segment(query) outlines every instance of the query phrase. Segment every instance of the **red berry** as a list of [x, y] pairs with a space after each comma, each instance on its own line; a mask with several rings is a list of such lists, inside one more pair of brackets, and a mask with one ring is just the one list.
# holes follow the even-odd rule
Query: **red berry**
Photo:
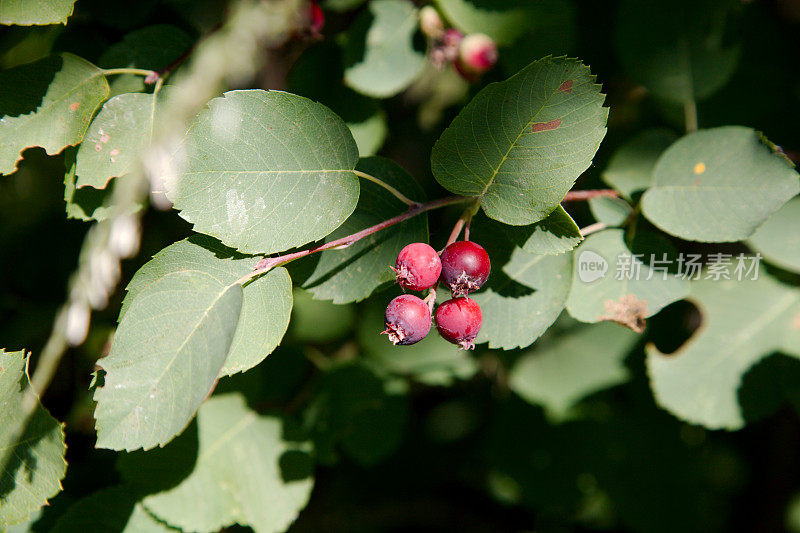
[[489, 256], [483, 247], [471, 241], [458, 241], [449, 245], [441, 255], [442, 269], [442, 280], [450, 289], [454, 297], [464, 296], [480, 288], [489, 276], [491, 267]]
[[383, 333], [387, 334], [391, 342], [395, 345], [409, 345], [417, 343], [429, 333], [431, 326], [431, 312], [428, 306], [418, 297], [411, 295], [402, 295], [393, 299], [387, 307], [385, 314], [385, 323], [386, 329]]
[[321, 7], [316, 2], [312, 1], [309, 7], [309, 25], [311, 32], [315, 34], [319, 34], [324, 26], [325, 22], [325, 16], [323, 11]]
[[410, 290], [421, 291], [430, 288], [438, 281], [442, 267], [439, 255], [431, 246], [425, 243], [413, 243], [404, 247], [398, 255], [394, 269], [397, 275], [397, 282], [403, 287]]
[[478, 303], [471, 299], [465, 297], [451, 299], [438, 306], [436, 313], [436, 326], [441, 336], [449, 342], [459, 345], [463, 349], [474, 349], [474, 340], [482, 327], [482, 312]]
[[493, 67], [497, 61], [498, 57], [497, 47], [494, 41], [486, 35], [477, 33], [468, 35], [461, 40], [459, 44], [459, 55], [456, 65], [459, 71], [463, 74], [477, 76], [487, 71]]

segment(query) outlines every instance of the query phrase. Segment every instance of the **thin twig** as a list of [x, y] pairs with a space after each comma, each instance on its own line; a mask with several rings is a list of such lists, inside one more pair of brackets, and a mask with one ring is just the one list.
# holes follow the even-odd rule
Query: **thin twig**
[[580, 232], [583, 237], [585, 237], [591, 234], [602, 230], [607, 228], [607, 224], [602, 222], [597, 222], [590, 225], [580, 229]]
[[408, 206], [413, 207], [420, 205], [421, 204], [408, 198], [395, 188], [380, 179], [369, 174], [358, 170], [352, 170], [355, 175], [372, 182], [382, 187]]
[[584, 201], [592, 198], [601, 197], [606, 197], [619, 198], [619, 193], [612, 189], [597, 189], [595, 190], [585, 190], [569, 191], [566, 195], [563, 201], [565, 202], [576, 201]]
[[691, 99], [692, 100], [687, 100], [684, 104], [685, 127], [687, 134], [698, 130], [698, 123], [697, 108], [695, 100]]
[[133, 68], [115, 68], [111, 69], [105, 69], [102, 71], [105, 76], [117, 75], [126, 74], [139, 75], [147, 77], [157, 75], [157, 71], [143, 69]]

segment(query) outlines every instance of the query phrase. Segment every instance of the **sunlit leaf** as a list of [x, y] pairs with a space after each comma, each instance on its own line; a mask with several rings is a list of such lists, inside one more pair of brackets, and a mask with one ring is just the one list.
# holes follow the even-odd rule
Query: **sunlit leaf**
[[26, 26], [35, 25], [66, 24], [68, 18], [72, 16], [75, 0], [0, 0], [0, 24], [9, 24]]
[[530, 226], [503, 226], [502, 230], [512, 241], [526, 252], [533, 254], [548, 255], [560, 254], [572, 250], [580, 243], [583, 238], [577, 225], [568, 213], [559, 205], [554, 211], [543, 220]]
[[610, 227], [617, 227], [622, 225], [628, 218], [632, 212], [632, 208], [630, 204], [624, 200], [619, 198], [605, 197], [596, 197], [589, 200], [589, 206], [593, 216], [597, 221], [605, 224]]
[[88, 531], [112, 531], [122, 533], [168, 533], [178, 531], [160, 522], [146, 511], [141, 503], [137, 501], [138, 495], [132, 487], [126, 486], [110, 487], [83, 498], [72, 504], [60, 518], [51, 531], [55, 533], [80, 533]]
[[768, 261], [788, 270], [800, 273], [800, 232], [795, 230], [800, 227], [800, 198], [795, 197], [774, 213], [770, 217], [753, 235], [747, 242], [749, 246], [762, 254]]

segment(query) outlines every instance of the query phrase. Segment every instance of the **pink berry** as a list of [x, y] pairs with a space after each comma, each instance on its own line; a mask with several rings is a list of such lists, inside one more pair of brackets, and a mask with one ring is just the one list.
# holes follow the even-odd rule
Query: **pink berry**
[[458, 47], [461, 42], [463, 38], [463, 34], [458, 30], [454, 28], [448, 28], [444, 33], [442, 40], [442, 45], [450, 47]]
[[438, 281], [442, 267], [440, 257], [432, 247], [425, 243], [413, 243], [404, 247], [398, 255], [394, 269], [396, 273], [398, 283], [403, 287], [410, 290], [421, 291], [430, 288]]
[[458, 345], [463, 349], [474, 349], [474, 340], [482, 327], [482, 312], [478, 303], [467, 297], [451, 299], [438, 306], [436, 313], [436, 325], [440, 334], [445, 340]]
[[429, 333], [431, 326], [431, 311], [425, 302], [416, 296], [410, 295], [402, 295], [393, 299], [387, 307], [385, 314], [385, 323], [386, 329], [383, 333], [387, 334], [391, 342], [395, 345], [409, 345], [417, 343]]
[[478, 33], [467, 35], [460, 41], [459, 48], [459, 55], [457, 65], [459, 71], [467, 75], [479, 75], [489, 70], [496, 64], [498, 57], [497, 45], [488, 35]]
[[449, 245], [441, 255], [442, 269], [442, 279], [454, 297], [462, 297], [480, 288], [489, 276], [491, 268], [489, 256], [485, 249], [473, 241], [458, 241]]
[[309, 27], [312, 34], [319, 35], [324, 26], [325, 22], [325, 16], [323, 10], [316, 1], [310, 2], [308, 15], [309, 19]]

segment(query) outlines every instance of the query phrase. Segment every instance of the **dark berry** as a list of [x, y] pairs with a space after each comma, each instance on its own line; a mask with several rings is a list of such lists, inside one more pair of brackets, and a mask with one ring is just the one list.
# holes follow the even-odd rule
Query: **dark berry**
[[398, 255], [394, 269], [396, 273], [398, 283], [403, 287], [410, 290], [421, 291], [430, 288], [438, 281], [442, 268], [440, 257], [432, 247], [424, 243], [413, 243], [404, 247]]
[[438, 306], [436, 313], [436, 326], [441, 336], [449, 342], [459, 345], [463, 349], [474, 349], [474, 340], [482, 327], [482, 312], [478, 303], [471, 299], [465, 297], [451, 299]]
[[483, 247], [471, 241], [458, 241], [449, 245], [441, 255], [442, 269], [442, 280], [451, 291], [454, 297], [462, 297], [480, 288], [489, 276], [491, 267], [489, 256]]
[[431, 312], [428, 306], [418, 297], [411, 295], [402, 295], [393, 299], [387, 307], [385, 314], [385, 323], [386, 329], [383, 333], [387, 334], [391, 342], [395, 345], [409, 345], [417, 343], [429, 333], [431, 326]]

